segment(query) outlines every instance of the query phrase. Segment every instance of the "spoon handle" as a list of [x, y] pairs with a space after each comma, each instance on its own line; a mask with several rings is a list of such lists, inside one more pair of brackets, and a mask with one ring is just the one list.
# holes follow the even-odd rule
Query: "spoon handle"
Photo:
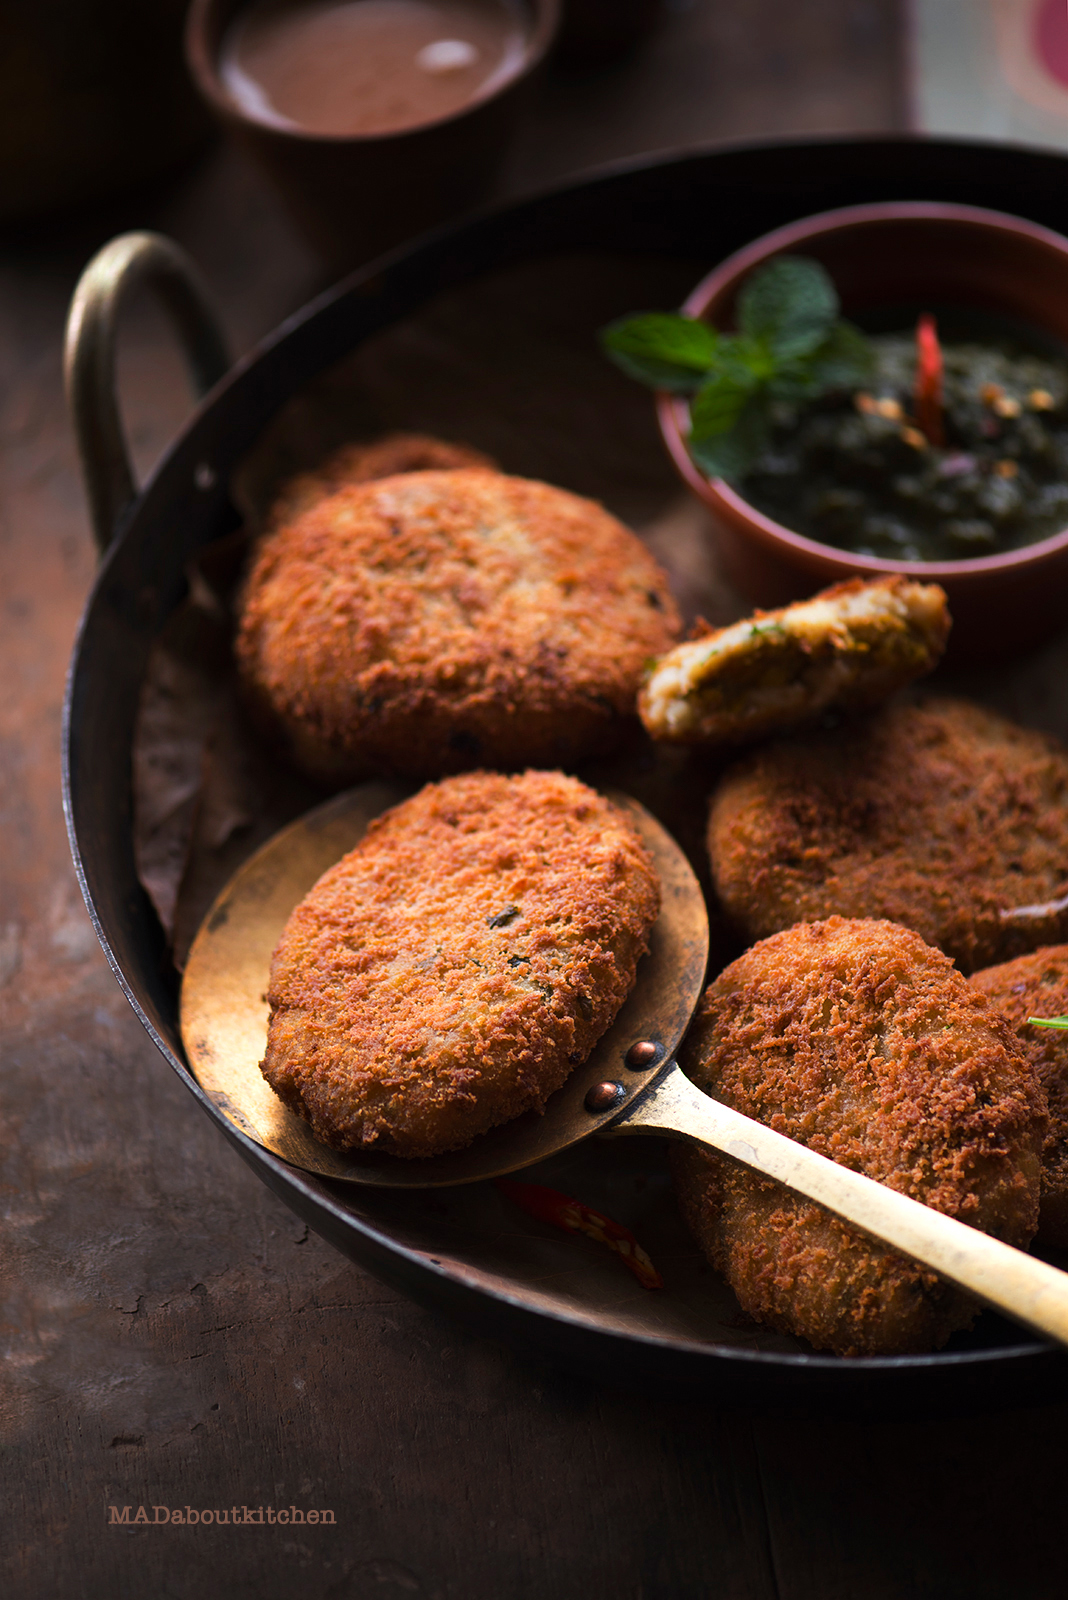
[[664, 1075], [601, 1135], [654, 1134], [678, 1136], [712, 1148], [814, 1200], [878, 1240], [927, 1265], [989, 1305], [1039, 1333], [1068, 1345], [1068, 1274], [829, 1159], [714, 1100], [697, 1089], [673, 1062]]

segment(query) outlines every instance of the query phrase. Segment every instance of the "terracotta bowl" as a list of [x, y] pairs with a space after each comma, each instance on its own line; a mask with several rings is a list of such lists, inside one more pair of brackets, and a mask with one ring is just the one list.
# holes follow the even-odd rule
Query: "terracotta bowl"
[[245, 113], [230, 94], [219, 73], [219, 51], [226, 29], [249, 0], [192, 0], [186, 27], [186, 58], [195, 83], [212, 110], [272, 180], [294, 221], [315, 249], [336, 269], [355, 266], [468, 210], [490, 196], [532, 82], [559, 30], [561, 0], [523, 0], [529, 16], [529, 45], [521, 68], [494, 92], [468, 102], [451, 115], [399, 131], [354, 136], [330, 135], [272, 126]]
[[[737, 289], [753, 269], [781, 252], [804, 255], [823, 263], [836, 284], [847, 318], [889, 307], [953, 307], [996, 314], [1068, 349], [1068, 239], [1033, 223], [997, 212], [938, 202], [886, 202], [831, 211], [788, 224], [734, 253], [697, 285], [682, 309], [726, 329], [731, 326]], [[707, 479], [687, 451], [688, 409], [684, 399], [662, 393], [657, 400], [662, 435], [682, 477], [714, 514], [722, 568], [730, 581], [757, 605], [773, 608], [846, 578], [898, 572], [938, 582], [946, 589], [954, 622], [949, 654], [955, 665], [1001, 660], [1034, 647], [1068, 621], [1068, 530], [1010, 552], [956, 561], [907, 562], [854, 554], [795, 533], [757, 510], [723, 479]]]

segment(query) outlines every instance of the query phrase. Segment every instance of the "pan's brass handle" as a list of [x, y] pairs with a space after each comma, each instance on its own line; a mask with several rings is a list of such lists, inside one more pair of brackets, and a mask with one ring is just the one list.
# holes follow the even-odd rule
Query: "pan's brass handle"
[[648, 1092], [600, 1135], [671, 1134], [711, 1147], [820, 1204], [875, 1238], [918, 1260], [1004, 1314], [1068, 1346], [1068, 1274], [825, 1157], [714, 1100], [697, 1089], [673, 1063]]
[[144, 281], [156, 292], [173, 319], [198, 393], [203, 395], [225, 374], [231, 362], [206, 290], [194, 265], [179, 247], [161, 235], [139, 231], [115, 238], [91, 260], [75, 289], [67, 321], [64, 370], [68, 403], [82, 466], [94, 535], [101, 553], [106, 550], [137, 493], [116, 395], [115, 351], [118, 316], [122, 300], [133, 286]]

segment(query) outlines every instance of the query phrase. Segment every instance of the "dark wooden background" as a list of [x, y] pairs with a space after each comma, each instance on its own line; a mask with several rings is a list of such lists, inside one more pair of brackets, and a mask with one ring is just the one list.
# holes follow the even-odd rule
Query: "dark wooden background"
[[[0, 1517], [4, 1593], [13, 1596], [306, 1596], [310, 1600], [700, 1600], [1052, 1600], [1063, 1595], [1068, 1407], [873, 1420], [711, 1409], [591, 1385], [541, 1367], [406, 1302], [311, 1235], [238, 1162], [159, 1059], [106, 968], [80, 900], [65, 841], [59, 791], [59, 723], [65, 666], [95, 561], [61, 393], [60, 352], [65, 308], [81, 265], [113, 231], [148, 224], [176, 237], [200, 263], [240, 351], [318, 288], [323, 275], [256, 174], [229, 148], [218, 147], [169, 189], [49, 233], [0, 240], [0, 601], [2, 605], [0, 975], [4, 1096], [3, 1373]], [[635, 58], [592, 74], [554, 74], [520, 142], [508, 180], [513, 193], [614, 156], [723, 138], [902, 128], [905, 114], [901, 20], [894, 0], [694, 0], [669, 6], [659, 32]], [[136, 457], [144, 471], [182, 422], [190, 400], [168, 332], [150, 307], [134, 306], [123, 331], [122, 386]], [[329, 1507], [337, 1521], [329, 1527], [109, 1527], [108, 1505], [253, 1506], [262, 1504]]]

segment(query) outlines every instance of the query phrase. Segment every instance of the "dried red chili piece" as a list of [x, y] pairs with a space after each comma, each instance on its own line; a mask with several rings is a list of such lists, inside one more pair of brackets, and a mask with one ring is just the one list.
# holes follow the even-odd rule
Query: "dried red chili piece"
[[945, 439], [942, 405], [943, 401], [943, 358], [935, 319], [931, 314], [925, 313], [918, 318], [916, 330], [917, 360], [914, 393], [916, 419], [929, 444], [935, 447], [944, 447]]
[[646, 1289], [663, 1288], [663, 1281], [647, 1254], [630, 1231], [607, 1216], [558, 1190], [546, 1186], [517, 1182], [503, 1177], [495, 1180], [499, 1190], [534, 1218], [589, 1237], [615, 1251]]

